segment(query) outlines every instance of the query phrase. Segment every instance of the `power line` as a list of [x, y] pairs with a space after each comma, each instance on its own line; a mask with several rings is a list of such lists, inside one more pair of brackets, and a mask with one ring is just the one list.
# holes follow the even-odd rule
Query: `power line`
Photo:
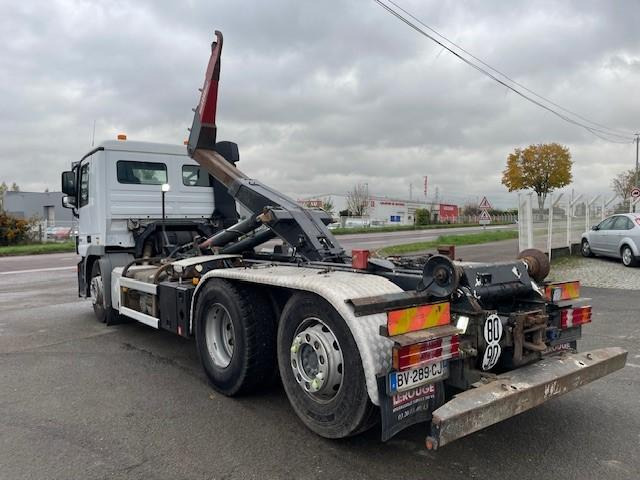
[[[431, 40], [445, 49], [468, 65], [525, 99], [549, 112], [567, 122], [580, 127], [586, 130], [590, 133], [608, 142], [624, 144], [633, 142], [630, 136], [621, 135], [616, 133], [611, 133], [615, 131], [607, 127], [602, 127], [609, 131], [587, 125], [563, 114], [527, 95], [466, 58], [425, 31], [388, 5], [379, 0], [373, 0], [388, 12], [417, 32]], [[558, 107], [559, 108], [595, 125], [600, 125], [585, 119], [570, 111], [565, 109], [530, 90], [524, 87], [476, 57], [470, 54], [432, 29], [405, 10], [398, 6], [391, 0], [386, 0], [390, 3], [447, 41], [492, 70], [517, 85], [536, 96]], [[606, 136], [613, 137], [624, 138], [626, 141], [615, 140]]]
[[625, 132], [621, 130], [614, 129], [593, 121], [577, 113], [565, 108], [549, 99], [541, 95], [518, 82], [503, 72], [491, 66], [458, 44], [452, 41], [419, 19], [392, 0], [385, 0], [389, 3], [393, 5], [423, 26], [443, 39], [483, 65], [493, 71], [497, 73], [519, 87], [552, 105], [582, 120], [609, 131], [613, 133], [618, 133], [624, 138], [634, 135], [632, 132]]

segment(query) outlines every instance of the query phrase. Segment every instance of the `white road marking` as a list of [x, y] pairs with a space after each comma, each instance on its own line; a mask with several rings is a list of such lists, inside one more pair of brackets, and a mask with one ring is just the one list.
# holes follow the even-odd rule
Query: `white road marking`
[[632, 363], [628, 363], [625, 365], [636, 368], [640, 368], [640, 365]]
[[76, 266], [67, 266], [65, 267], [54, 267], [37, 269], [25, 270], [10, 271], [6, 272], [0, 272], [0, 275], [21, 274], [26, 273], [34, 273], [52, 271], [56, 271], [76, 269]]

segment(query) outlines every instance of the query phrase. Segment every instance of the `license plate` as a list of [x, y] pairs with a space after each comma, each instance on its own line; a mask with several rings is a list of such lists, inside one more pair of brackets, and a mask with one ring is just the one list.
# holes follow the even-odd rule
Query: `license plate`
[[389, 393], [392, 394], [409, 390], [415, 387], [443, 379], [448, 377], [448, 361], [440, 361], [434, 363], [411, 369], [404, 371], [389, 373]]

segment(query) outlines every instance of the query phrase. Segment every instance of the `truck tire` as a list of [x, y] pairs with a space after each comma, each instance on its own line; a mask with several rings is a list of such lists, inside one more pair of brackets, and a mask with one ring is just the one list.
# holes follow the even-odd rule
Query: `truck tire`
[[281, 379], [288, 398], [296, 413], [305, 425], [320, 436], [327, 438], [343, 438], [363, 432], [375, 424], [377, 420], [377, 409], [370, 401], [359, 351], [350, 330], [338, 312], [326, 301], [315, 295], [304, 293], [295, 293], [287, 303], [283, 311], [278, 330], [278, 361]]
[[92, 266], [90, 280], [90, 297], [92, 301], [94, 313], [99, 322], [109, 325], [112, 325], [116, 323], [119, 315], [113, 308], [105, 306], [104, 285], [99, 264], [99, 260], [96, 259]]
[[194, 314], [195, 324], [195, 335], [198, 353], [205, 372], [213, 388], [228, 396], [248, 393], [272, 385], [277, 374], [276, 351], [276, 322], [268, 299], [255, 289], [220, 279], [212, 279], [205, 284], [198, 296]]

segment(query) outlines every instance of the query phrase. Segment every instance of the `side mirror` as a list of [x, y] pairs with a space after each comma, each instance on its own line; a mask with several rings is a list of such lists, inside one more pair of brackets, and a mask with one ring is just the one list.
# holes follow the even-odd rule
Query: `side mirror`
[[591, 227], [591, 230], [596, 231], [600, 230], [599, 226], [597, 225], [595, 225]]
[[72, 171], [64, 171], [61, 178], [62, 182], [61, 188], [63, 193], [70, 196], [75, 197], [77, 192], [76, 191], [76, 186], [75, 173]]
[[76, 198], [72, 196], [65, 196], [63, 197], [62, 198], [62, 206], [65, 208], [76, 208]]

